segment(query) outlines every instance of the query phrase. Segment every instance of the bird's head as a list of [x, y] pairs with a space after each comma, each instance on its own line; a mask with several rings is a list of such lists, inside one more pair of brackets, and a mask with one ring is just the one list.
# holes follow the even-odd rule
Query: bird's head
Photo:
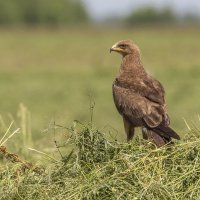
[[139, 54], [140, 56], [140, 51], [138, 46], [134, 44], [131, 40], [124, 40], [120, 41], [114, 44], [110, 49], [110, 54], [113, 51], [120, 53], [123, 57], [124, 56], [131, 54]]

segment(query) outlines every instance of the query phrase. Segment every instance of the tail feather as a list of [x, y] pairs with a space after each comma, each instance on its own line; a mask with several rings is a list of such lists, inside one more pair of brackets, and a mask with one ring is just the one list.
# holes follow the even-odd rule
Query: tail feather
[[161, 126], [152, 129], [148, 128], [142, 128], [143, 138], [152, 141], [156, 146], [160, 147], [168, 143], [172, 143], [172, 138], [174, 138], [180, 140], [180, 136], [172, 129], [169, 127]]
[[147, 140], [150, 140], [152, 142], [158, 147], [164, 146], [164, 145], [169, 143], [171, 142], [171, 138], [166, 138], [161, 136], [155, 132], [149, 129], [143, 128], [142, 127], [143, 138]]
[[160, 126], [160, 127], [153, 128], [152, 130], [154, 131], [161, 136], [167, 138], [171, 138], [171, 137], [175, 139], [180, 140], [180, 137], [172, 128], [164, 126]]

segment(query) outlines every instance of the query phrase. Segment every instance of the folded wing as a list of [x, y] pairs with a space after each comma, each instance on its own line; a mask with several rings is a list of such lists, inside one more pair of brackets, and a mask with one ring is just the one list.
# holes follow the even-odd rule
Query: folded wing
[[137, 93], [130, 89], [121, 87], [114, 84], [113, 85], [113, 95], [115, 104], [120, 114], [122, 115], [126, 118], [131, 122], [137, 126], [140, 126], [145, 125], [152, 128], [159, 126], [163, 120], [164, 112], [164, 110], [162, 106], [157, 103], [152, 101], [145, 97]]

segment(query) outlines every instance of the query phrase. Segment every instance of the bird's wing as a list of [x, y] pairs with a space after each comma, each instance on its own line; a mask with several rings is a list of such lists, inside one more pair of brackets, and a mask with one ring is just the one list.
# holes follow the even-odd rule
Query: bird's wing
[[165, 92], [163, 87], [160, 82], [148, 75], [145, 79], [139, 77], [135, 78], [135, 79], [130, 85], [132, 90], [145, 97], [151, 101], [159, 104], [164, 106], [165, 104]]
[[143, 121], [141, 122], [145, 122], [147, 126], [152, 127], [150, 128], [156, 127], [162, 122], [164, 113], [163, 107], [157, 103], [156, 103], [141, 95], [137, 92], [134, 92], [132, 89], [124, 88], [115, 84], [113, 84], [113, 95], [115, 104], [120, 114], [121, 114], [133, 122], [137, 119]]
[[168, 115], [166, 110], [165, 95], [165, 91], [161, 83], [155, 79], [154, 79], [149, 75], [146, 77], [148, 78], [143, 80], [146, 87], [142, 90], [143, 92], [143, 96], [144, 96], [151, 101], [157, 103], [162, 107], [164, 111], [163, 116], [163, 125], [168, 126], [169, 126], [170, 122], [170, 119]]
[[154, 79], [149, 75], [148, 74], [147, 79], [142, 80], [145, 86], [145, 89], [143, 90], [144, 94], [145, 97], [152, 101], [160, 104], [164, 106], [165, 104], [165, 92], [163, 87], [160, 82], [155, 79]]
[[138, 94], [148, 99], [153, 102], [157, 103], [164, 106], [165, 104], [165, 92], [163, 87], [160, 82], [154, 79], [149, 75], [148, 75], [144, 77], [137, 76], [129, 78], [129, 76], [127, 79], [127, 76], [128, 75], [117, 78], [115, 81], [116, 85], [118, 85], [118, 86], [132, 90], [133, 92]]

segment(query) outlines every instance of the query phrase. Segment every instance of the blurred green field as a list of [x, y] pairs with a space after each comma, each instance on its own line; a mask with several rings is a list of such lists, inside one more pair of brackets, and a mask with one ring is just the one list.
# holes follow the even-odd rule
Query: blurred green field
[[108, 126], [114, 129], [119, 138], [124, 139], [122, 120], [115, 108], [112, 98], [111, 86], [114, 78], [117, 75], [120, 63], [120, 56], [116, 54], [109, 54], [109, 49], [116, 41], [124, 39], [131, 39], [140, 46], [145, 67], [150, 73], [162, 82], [166, 90], [168, 107], [168, 111], [171, 118], [171, 124], [177, 131], [183, 134], [186, 128], [182, 117], [189, 121], [197, 120], [200, 109], [199, 101], [200, 97], [199, 89], [200, 77], [200, 28], [190, 27], [152, 27], [129, 29], [112, 29], [107, 27], [91, 28], [82, 28], [57, 29], [18, 29], [0, 29], [0, 112], [5, 120], [9, 112], [16, 118], [20, 102], [27, 106], [31, 113], [31, 125], [34, 140], [38, 142], [46, 137], [42, 132], [52, 120], [59, 124], [70, 126], [75, 119], [86, 122], [90, 120], [90, 98], [95, 101], [94, 118], [94, 123], [97, 128], [101, 129]]

